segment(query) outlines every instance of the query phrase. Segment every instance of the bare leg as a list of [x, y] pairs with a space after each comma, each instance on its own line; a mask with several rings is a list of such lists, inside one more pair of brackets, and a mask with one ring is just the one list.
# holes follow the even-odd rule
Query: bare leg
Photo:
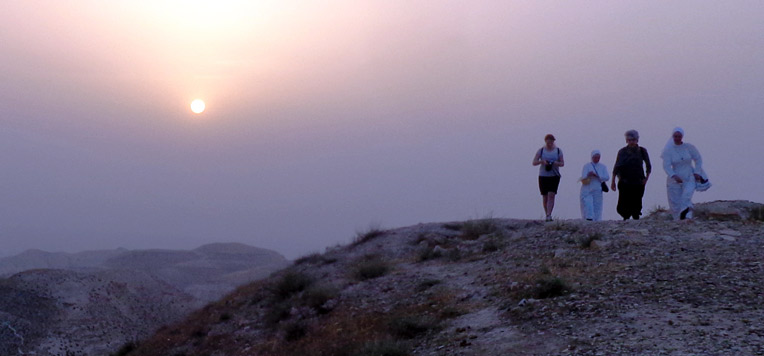
[[547, 216], [549, 215], [548, 212], [547, 205], [548, 207], [548, 194], [542, 196], [543, 200], [543, 206], [546, 217]]
[[547, 201], [546, 206], [547, 216], [551, 216], [554, 208], [555, 199], [556, 193], [550, 192], [547, 195]]

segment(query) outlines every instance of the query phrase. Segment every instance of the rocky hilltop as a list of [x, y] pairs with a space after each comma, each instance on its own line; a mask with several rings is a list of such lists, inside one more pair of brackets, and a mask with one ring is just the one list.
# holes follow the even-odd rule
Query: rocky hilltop
[[229, 292], [239, 285], [264, 277], [288, 264], [287, 260], [276, 252], [239, 244], [211, 244], [189, 251], [165, 250], [127, 250], [91, 251], [72, 254], [46, 252], [34, 250], [0, 260], [0, 270], [12, 275], [0, 281], [0, 355], [106, 355], [133, 341], [147, 337], [160, 326], [180, 320], [193, 310]]
[[670, 221], [666, 212], [658, 210], [640, 221], [587, 222], [578, 220], [545, 222], [525, 220], [487, 219], [446, 223], [431, 223], [385, 231], [373, 230], [358, 235], [354, 243], [305, 257], [267, 279], [244, 286], [219, 301], [197, 311], [181, 323], [162, 328], [154, 336], [140, 342], [137, 349], [121, 349], [118, 355], [301, 355], [363, 356], [378, 355], [764, 355], [764, 205], [738, 201], [722, 201], [696, 205], [696, 220]]

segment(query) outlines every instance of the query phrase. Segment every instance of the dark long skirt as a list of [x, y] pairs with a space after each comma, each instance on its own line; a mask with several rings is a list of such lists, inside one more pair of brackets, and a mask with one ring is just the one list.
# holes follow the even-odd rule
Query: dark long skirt
[[618, 185], [619, 195], [617, 209], [618, 214], [622, 216], [624, 220], [629, 218], [638, 219], [642, 213], [642, 199], [644, 194], [645, 186], [641, 184], [625, 184], [619, 181]]

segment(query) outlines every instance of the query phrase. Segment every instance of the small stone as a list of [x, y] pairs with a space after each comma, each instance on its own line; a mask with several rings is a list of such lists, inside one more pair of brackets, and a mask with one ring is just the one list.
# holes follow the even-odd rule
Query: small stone
[[595, 240], [591, 242], [591, 247], [596, 248], [602, 249], [607, 247], [611, 245], [613, 241]]
[[719, 231], [719, 234], [736, 237], [738, 237], [743, 236], [741, 235], [743, 234], [738, 231], [730, 229], [726, 229]]
[[715, 240], [717, 235], [715, 234], [717, 233], [710, 231], [706, 231], [708, 232], [696, 233], [690, 236], [695, 239], [706, 240]]

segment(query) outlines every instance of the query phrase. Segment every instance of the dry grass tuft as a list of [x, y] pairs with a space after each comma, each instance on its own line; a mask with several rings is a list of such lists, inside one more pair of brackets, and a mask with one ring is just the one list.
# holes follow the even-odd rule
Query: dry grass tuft
[[355, 238], [353, 240], [352, 245], [354, 246], [359, 245], [372, 240], [385, 234], [385, 232], [380, 225], [376, 224], [371, 224], [368, 229], [364, 231], [360, 231], [356, 232]]

